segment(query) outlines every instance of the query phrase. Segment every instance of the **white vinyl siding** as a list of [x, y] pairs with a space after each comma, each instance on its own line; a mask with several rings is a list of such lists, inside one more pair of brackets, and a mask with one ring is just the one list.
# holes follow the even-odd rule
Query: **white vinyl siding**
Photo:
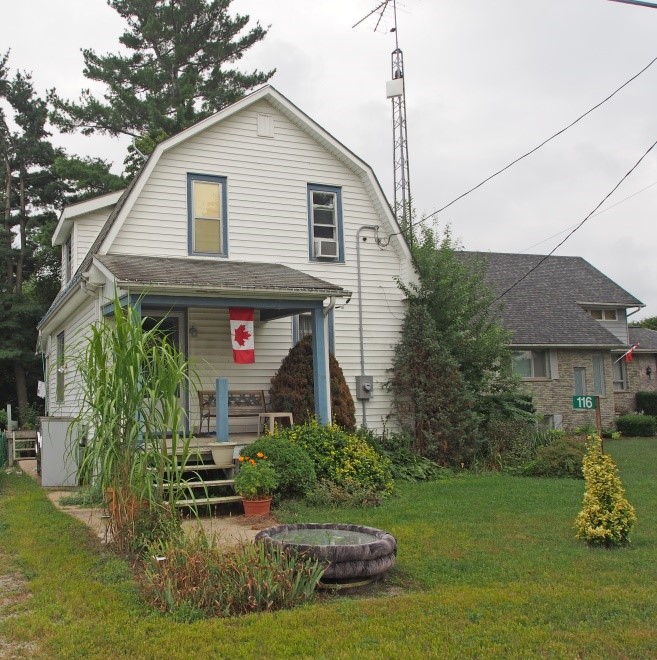
[[[53, 416], [75, 416], [78, 412], [80, 396], [79, 385], [79, 375], [76, 371], [70, 354], [76, 349], [84, 346], [83, 338], [90, 332], [90, 327], [97, 319], [98, 310], [96, 301], [89, 299], [68, 321], [65, 327], [54, 331], [48, 344], [48, 354], [46, 358], [49, 365], [49, 370], [47, 374], [48, 384], [47, 390], [53, 397], [47, 400], [47, 414]], [[58, 344], [57, 337], [63, 333], [65, 338], [64, 353], [64, 364], [58, 364], [57, 351]], [[63, 383], [63, 398], [59, 398], [58, 386], [60, 378]], [[62, 366], [62, 372], [58, 371]]]
[[74, 237], [75, 247], [74, 260], [75, 268], [77, 269], [88, 253], [93, 243], [96, 239], [105, 222], [109, 216], [111, 209], [108, 208], [101, 211], [85, 214], [74, 219]]
[[[354, 171], [264, 100], [170, 150], [161, 157], [109, 249], [109, 254], [139, 254], [170, 257], [188, 257], [187, 174], [194, 173], [227, 177], [228, 251], [231, 260], [280, 263], [341, 286], [353, 293], [350, 303], [335, 312], [335, 353], [351, 390], [355, 393], [355, 378], [360, 372], [360, 363], [356, 263], [356, 234], [361, 225], [380, 225], [380, 237], [395, 231], [375, 209], [373, 194]], [[360, 242], [363, 306], [366, 340], [364, 348], [366, 373], [374, 377], [373, 397], [367, 404], [368, 425], [381, 429], [391, 409], [391, 398], [385, 387], [406, 307], [394, 278], [409, 276], [408, 265], [400, 259], [399, 244], [395, 238], [384, 250], [373, 240], [374, 232], [361, 233], [371, 240]], [[317, 182], [341, 189], [345, 263], [309, 261], [308, 183]], [[291, 345], [290, 318], [256, 325], [256, 364], [252, 368], [261, 372], [254, 383], [264, 389]], [[221, 353], [212, 354], [192, 308], [189, 323], [199, 329], [198, 339], [189, 340], [192, 358], [212, 360], [210, 367], [202, 366], [204, 386], [211, 387], [213, 379], [228, 372], [229, 387], [236, 389], [252, 375], [251, 365], [233, 367], [227, 339]], [[275, 124], [274, 138], [264, 138], [257, 136], [257, 114], [270, 114]], [[268, 336], [278, 328], [270, 340], [280, 348], [262, 353], [259, 335]], [[357, 423], [361, 423], [361, 406], [357, 405]]]

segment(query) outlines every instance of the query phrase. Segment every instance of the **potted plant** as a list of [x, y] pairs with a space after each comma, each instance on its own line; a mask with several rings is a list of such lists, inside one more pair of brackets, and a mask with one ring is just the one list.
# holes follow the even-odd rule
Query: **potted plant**
[[259, 451], [255, 456], [241, 455], [239, 459], [240, 468], [234, 479], [234, 489], [242, 497], [245, 515], [265, 515], [269, 513], [272, 499], [271, 495], [277, 485], [278, 479], [275, 469], [268, 461], [267, 456]]

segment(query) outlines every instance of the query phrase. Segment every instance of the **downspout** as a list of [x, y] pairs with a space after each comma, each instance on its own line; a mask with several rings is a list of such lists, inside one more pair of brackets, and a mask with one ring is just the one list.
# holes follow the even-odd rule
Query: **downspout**
[[[360, 358], [361, 376], [365, 376], [364, 332], [363, 321], [362, 286], [361, 275], [360, 248], [360, 240], [361, 232], [365, 230], [377, 231], [379, 226], [369, 225], [363, 225], [358, 229], [356, 239], [357, 269], [357, 284], [358, 306], [359, 341], [360, 347]], [[367, 428], [366, 405], [366, 400], [361, 398], [362, 414], [362, 425]]]

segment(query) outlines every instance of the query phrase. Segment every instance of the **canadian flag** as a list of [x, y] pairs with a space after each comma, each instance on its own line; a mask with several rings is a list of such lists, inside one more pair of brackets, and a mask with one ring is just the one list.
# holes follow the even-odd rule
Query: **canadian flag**
[[254, 325], [254, 309], [250, 308], [229, 308], [231, 336], [234, 362], [240, 364], [250, 364], [255, 362]]
[[627, 363], [631, 362], [633, 358], [633, 354], [635, 350], [639, 345], [638, 343], [632, 346], [625, 354], [625, 359], [626, 363]]

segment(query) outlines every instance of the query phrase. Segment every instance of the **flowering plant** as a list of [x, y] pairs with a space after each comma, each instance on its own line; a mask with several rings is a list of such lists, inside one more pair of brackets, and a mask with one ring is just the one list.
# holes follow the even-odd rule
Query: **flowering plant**
[[250, 500], [256, 500], [270, 497], [278, 482], [277, 474], [274, 468], [268, 461], [267, 456], [259, 452], [252, 458], [247, 455], [239, 456], [240, 468], [234, 479], [234, 485], [235, 491], [245, 499]]

